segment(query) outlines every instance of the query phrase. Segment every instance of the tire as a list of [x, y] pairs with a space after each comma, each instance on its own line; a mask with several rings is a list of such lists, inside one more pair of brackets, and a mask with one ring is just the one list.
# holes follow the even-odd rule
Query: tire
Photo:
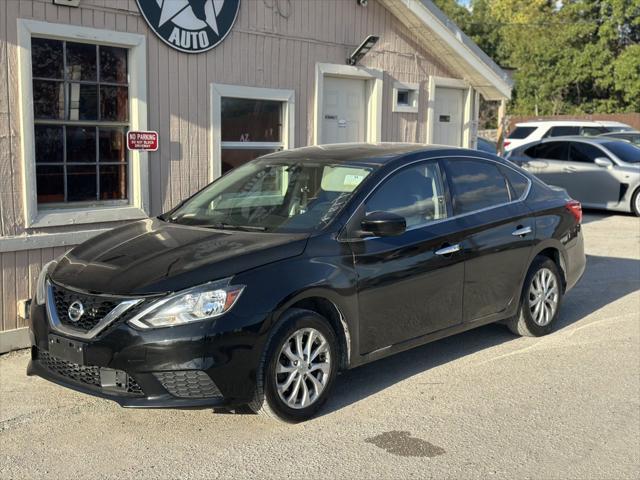
[[635, 214], [636, 216], [640, 216], [640, 188], [638, 188], [634, 193], [631, 200], [631, 212]]
[[[326, 401], [336, 376], [339, 362], [337, 338], [333, 329], [325, 318], [313, 311], [298, 309], [293, 309], [285, 313], [285, 317], [268, 342], [256, 373], [256, 391], [254, 399], [249, 405], [250, 409], [258, 414], [291, 423], [301, 422], [314, 416]], [[301, 335], [301, 345], [304, 352], [303, 356], [298, 355], [297, 335]], [[309, 337], [313, 339], [311, 346], [311, 360], [306, 355]], [[304, 405], [305, 391], [309, 403]], [[278, 386], [283, 387], [283, 394], [279, 393]], [[280, 373], [276, 373], [276, 368], [280, 368]], [[288, 344], [289, 350], [285, 353]]]
[[[537, 337], [545, 335], [552, 331], [560, 310], [563, 296], [563, 283], [558, 267], [554, 261], [544, 256], [537, 256], [532, 263], [525, 279], [521, 296], [519, 312], [505, 323], [515, 335]], [[548, 280], [545, 287], [545, 278]]]

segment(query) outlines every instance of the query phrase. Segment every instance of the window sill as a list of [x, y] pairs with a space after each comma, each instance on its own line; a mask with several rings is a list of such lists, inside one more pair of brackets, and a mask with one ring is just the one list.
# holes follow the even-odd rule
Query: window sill
[[115, 207], [99, 207], [76, 209], [39, 210], [37, 216], [26, 226], [30, 228], [36, 228], [87, 224], [131, 220], [148, 218], [147, 213], [141, 209], [135, 206], [125, 206]]
[[404, 105], [394, 105], [393, 110], [391, 110], [395, 113], [418, 113], [418, 107], [416, 106]]

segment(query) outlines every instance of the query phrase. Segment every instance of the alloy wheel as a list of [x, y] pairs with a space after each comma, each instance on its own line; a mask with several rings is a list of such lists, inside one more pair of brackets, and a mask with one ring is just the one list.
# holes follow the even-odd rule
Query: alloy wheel
[[308, 407], [317, 401], [324, 390], [330, 377], [331, 369], [331, 360], [329, 344], [324, 335], [314, 328], [304, 328], [294, 332], [283, 345], [278, 356], [275, 372], [277, 391], [280, 398], [290, 408], [299, 409]]
[[553, 272], [547, 268], [541, 268], [533, 277], [529, 291], [529, 307], [532, 318], [537, 325], [541, 326], [545, 326], [549, 324], [555, 315], [558, 305], [559, 297], [559, 291], [557, 279]]

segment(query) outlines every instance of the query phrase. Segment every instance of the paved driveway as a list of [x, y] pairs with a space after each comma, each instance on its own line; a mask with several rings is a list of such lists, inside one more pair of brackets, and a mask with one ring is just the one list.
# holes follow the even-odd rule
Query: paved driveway
[[630, 216], [589, 214], [584, 221], [589, 266], [581, 283], [566, 297], [558, 330], [545, 338], [516, 338], [499, 326], [489, 326], [401, 354], [340, 375], [331, 401], [320, 417], [300, 425], [278, 424], [253, 415], [217, 414], [210, 411], [126, 410], [109, 401], [92, 398], [24, 375], [28, 353], [20, 352], [0, 357], [0, 477], [143, 477], [246, 478], [252, 477], [321, 478], [611, 478], [640, 478], [640, 220]]

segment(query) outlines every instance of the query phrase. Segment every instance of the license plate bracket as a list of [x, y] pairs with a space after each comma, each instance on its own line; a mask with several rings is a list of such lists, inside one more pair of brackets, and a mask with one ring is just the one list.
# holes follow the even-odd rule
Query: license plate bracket
[[50, 355], [63, 360], [80, 365], [85, 365], [85, 349], [86, 345], [85, 343], [59, 336], [50, 334], [48, 338], [49, 342], [49, 353]]

